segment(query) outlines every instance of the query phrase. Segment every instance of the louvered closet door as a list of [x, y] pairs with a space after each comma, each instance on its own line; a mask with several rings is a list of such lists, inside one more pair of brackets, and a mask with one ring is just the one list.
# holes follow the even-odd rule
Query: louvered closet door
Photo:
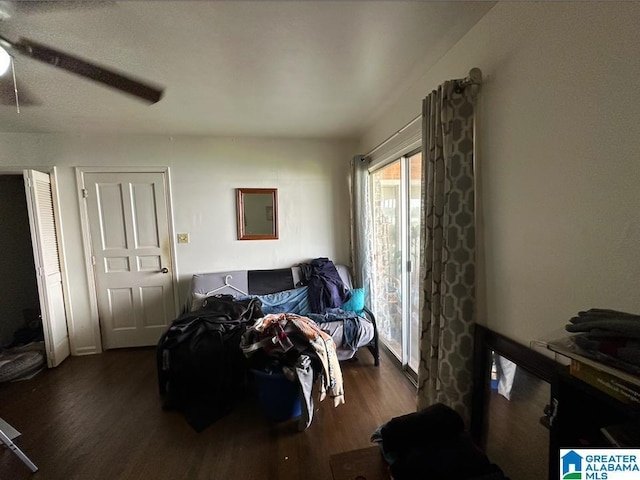
[[50, 175], [31, 170], [26, 170], [24, 173], [26, 196], [36, 271], [48, 366], [53, 367], [58, 366], [70, 353], [68, 333], [56, 228], [55, 225]]
[[160, 172], [93, 172], [84, 174], [84, 181], [93, 255], [94, 272], [103, 345], [104, 349], [155, 345], [166, 328], [176, 315], [173, 285], [168, 207], [168, 191], [167, 176]]

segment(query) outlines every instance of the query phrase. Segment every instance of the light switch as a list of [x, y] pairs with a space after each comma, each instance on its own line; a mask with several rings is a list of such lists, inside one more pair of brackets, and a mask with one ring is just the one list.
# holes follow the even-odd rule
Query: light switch
[[189, 234], [187, 233], [178, 233], [177, 236], [177, 242], [180, 243], [190, 243]]

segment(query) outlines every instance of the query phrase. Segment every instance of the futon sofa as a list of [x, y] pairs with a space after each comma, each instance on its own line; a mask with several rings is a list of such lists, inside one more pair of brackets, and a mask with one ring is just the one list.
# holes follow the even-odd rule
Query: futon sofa
[[[280, 308], [279, 312], [306, 315], [304, 300], [303, 272], [300, 265], [288, 268], [264, 270], [240, 270], [198, 274], [194, 275], [191, 280], [187, 302], [185, 309], [192, 311], [199, 309], [208, 296], [220, 294], [230, 294], [237, 298], [243, 298], [247, 296], [258, 296], [263, 302], [265, 313], [275, 313], [279, 310], [267, 311], [268, 307]], [[366, 346], [373, 357], [374, 365], [379, 366], [379, 355], [378, 334], [375, 317], [368, 307], [361, 305], [362, 309], [358, 310], [356, 322], [345, 326], [345, 321], [337, 320], [318, 323], [321, 329], [331, 335], [336, 345], [336, 350], [339, 360], [347, 360], [352, 358], [360, 347]], [[355, 293], [348, 267], [336, 263], [336, 269], [346, 287]], [[283, 301], [288, 302], [291, 298], [302, 299], [303, 311], [292, 311], [282, 310]], [[300, 302], [293, 307], [294, 310], [300, 307]]]

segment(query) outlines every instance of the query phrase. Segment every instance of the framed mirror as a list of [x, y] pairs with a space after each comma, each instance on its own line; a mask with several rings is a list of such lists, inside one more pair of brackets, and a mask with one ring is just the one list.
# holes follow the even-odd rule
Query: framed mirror
[[548, 406], [552, 403], [551, 387], [557, 368], [554, 360], [480, 325], [475, 325], [473, 400], [470, 429], [473, 438], [493, 463], [498, 464], [509, 478], [524, 480], [557, 479], [558, 466], [554, 459], [558, 455], [552, 455], [549, 418], [551, 411]]
[[238, 240], [255, 240], [278, 239], [278, 220], [277, 189], [271, 188], [236, 188], [237, 210], [237, 224]]

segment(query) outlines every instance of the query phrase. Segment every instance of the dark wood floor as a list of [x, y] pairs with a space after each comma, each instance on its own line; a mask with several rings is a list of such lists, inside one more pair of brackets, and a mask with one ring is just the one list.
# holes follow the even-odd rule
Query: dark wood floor
[[359, 352], [360, 361], [342, 363], [347, 404], [334, 408], [328, 399], [319, 404], [312, 426], [304, 432], [297, 432], [295, 421], [272, 425], [263, 416], [255, 398], [248, 398], [230, 414], [200, 433], [196, 433], [179, 413], [162, 411], [158, 395], [154, 348], [109, 351], [100, 355], [68, 358], [59, 368], [42, 372], [31, 380], [0, 385], [0, 415], [23, 434], [16, 443], [41, 469], [33, 475], [11, 451], [0, 447], [0, 479], [15, 480], [30, 479], [39, 480], [139, 480], [221, 479], [230, 480], [331, 479], [329, 455], [369, 446], [369, 436], [379, 425], [395, 416], [415, 411], [415, 388], [384, 354], [379, 368], [375, 367], [366, 349]]

